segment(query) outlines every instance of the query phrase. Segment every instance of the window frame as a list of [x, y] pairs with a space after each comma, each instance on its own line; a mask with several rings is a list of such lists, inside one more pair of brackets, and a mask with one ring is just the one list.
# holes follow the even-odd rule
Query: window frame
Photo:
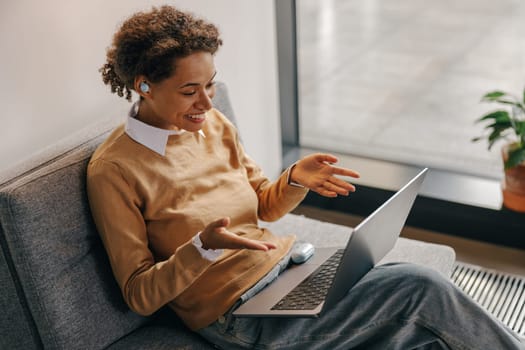
[[[500, 181], [431, 168], [425, 182], [425, 191], [419, 195], [407, 220], [407, 224], [413, 226], [471, 239], [518, 248], [525, 249], [525, 214], [515, 212], [502, 207]], [[301, 148], [299, 128], [300, 102], [298, 74], [296, 0], [275, 0], [279, 85], [280, 112], [283, 168], [288, 167], [307, 153], [328, 151], [334, 153], [328, 150]], [[303, 203], [326, 209], [366, 216], [374, 210], [401, 186], [403, 182], [421, 167], [377, 159], [372, 159], [350, 155], [336, 154], [341, 160], [342, 166], [366, 168], [376, 167], [382, 170], [376, 175], [356, 182], [358, 189], [350, 198], [327, 199], [310, 192]]]

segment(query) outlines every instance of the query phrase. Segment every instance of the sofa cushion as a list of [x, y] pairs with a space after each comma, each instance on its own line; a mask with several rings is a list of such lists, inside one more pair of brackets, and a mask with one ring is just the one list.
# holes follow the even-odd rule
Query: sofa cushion
[[[267, 227], [273, 232], [277, 234], [296, 234], [299, 240], [305, 240], [317, 247], [338, 247], [345, 246], [352, 232], [351, 227], [324, 222], [308, 218], [301, 215], [288, 214], [276, 222], [269, 223], [261, 222], [261, 226]], [[417, 264], [431, 268], [441, 273], [448, 278], [450, 276], [455, 260], [455, 253], [452, 248], [444, 245], [429, 243], [403, 238], [399, 238], [394, 247], [378, 264], [383, 264], [393, 262], [408, 262]]]
[[215, 347], [195, 333], [189, 331], [185, 332], [180, 332], [180, 330], [166, 325], [151, 325], [139, 329], [110, 346], [107, 350], [142, 350], [146, 349], [151, 350], [168, 350], [179, 349], [204, 350], [215, 349]]
[[164, 307], [154, 315], [154, 319], [152, 324], [142, 327], [111, 345], [107, 350], [131, 350], [135, 349], [140, 350], [146, 349], [153, 350], [189, 349], [196, 350], [216, 348], [195, 332], [191, 332], [168, 307]]
[[[0, 340], [0, 349], [31, 349], [41, 347], [39, 335], [36, 333], [32, 318], [26, 306], [21, 304], [25, 302], [25, 298], [19, 298], [19, 294], [22, 293], [21, 289], [18, 284], [14, 281], [8, 267], [8, 263], [2, 249], [0, 252], [0, 284], [1, 288], [0, 297], [0, 310], [2, 310], [2, 317], [0, 317], [0, 327], [1, 331]], [[5, 241], [1, 243], [3, 248], [5, 245]], [[4, 237], [1, 233], [0, 237]]]
[[12, 261], [44, 347], [58, 349], [89, 348], [101, 348], [112, 343], [115, 339], [136, 329], [146, 321], [130, 311], [121, 298], [119, 289], [112, 275], [105, 252], [91, 219], [85, 189], [85, 175], [87, 163], [93, 150], [104, 137], [100, 137], [36, 172], [30, 176], [23, 177], [4, 188], [0, 195], [0, 216], [5, 237]]

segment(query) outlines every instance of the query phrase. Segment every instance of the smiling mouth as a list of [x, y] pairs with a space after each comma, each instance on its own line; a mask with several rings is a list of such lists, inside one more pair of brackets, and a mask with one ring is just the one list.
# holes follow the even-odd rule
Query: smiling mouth
[[203, 114], [187, 115], [185, 116], [192, 121], [199, 122], [204, 121], [206, 116], [205, 113], [201, 113]]

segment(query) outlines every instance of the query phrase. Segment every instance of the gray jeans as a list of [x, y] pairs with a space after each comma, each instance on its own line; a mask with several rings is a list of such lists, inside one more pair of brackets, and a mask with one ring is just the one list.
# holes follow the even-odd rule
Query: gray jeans
[[338, 303], [337, 307], [326, 311], [320, 318], [242, 318], [231, 315], [231, 311], [211, 325], [198, 331], [202, 336], [219, 348], [226, 349], [346, 349], [463, 349], [467, 350], [480, 349], [525, 349], [516, 336], [449, 281], [435, 271], [415, 265], [401, 263], [378, 266], [371, 271]]

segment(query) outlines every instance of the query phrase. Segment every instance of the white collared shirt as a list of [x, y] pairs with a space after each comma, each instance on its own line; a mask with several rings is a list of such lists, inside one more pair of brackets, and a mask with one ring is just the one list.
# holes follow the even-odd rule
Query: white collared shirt
[[[145, 123], [136, 118], [139, 108], [139, 100], [132, 105], [132, 106], [128, 114], [125, 130], [129, 137], [164, 157], [169, 136], [174, 135], [179, 135], [188, 131], [184, 130], [170, 130], [158, 128]], [[223, 250], [219, 249], [215, 250], [211, 249], [206, 250], [202, 248], [202, 243], [200, 239], [200, 231], [192, 238], [192, 243], [200, 253], [202, 257], [210, 261], [214, 261], [222, 254]], [[203, 137], [205, 137], [204, 131], [200, 130], [197, 132]]]
[[[139, 100], [132, 105], [132, 106], [128, 114], [128, 117], [126, 122], [125, 131], [130, 138], [157, 153], [165, 157], [166, 146], [170, 135], [179, 135], [188, 131], [184, 130], [170, 130], [158, 128], [145, 123], [136, 118], [139, 108]], [[200, 130], [197, 132], [203, 137], [205, 137], [204, 131]]]

